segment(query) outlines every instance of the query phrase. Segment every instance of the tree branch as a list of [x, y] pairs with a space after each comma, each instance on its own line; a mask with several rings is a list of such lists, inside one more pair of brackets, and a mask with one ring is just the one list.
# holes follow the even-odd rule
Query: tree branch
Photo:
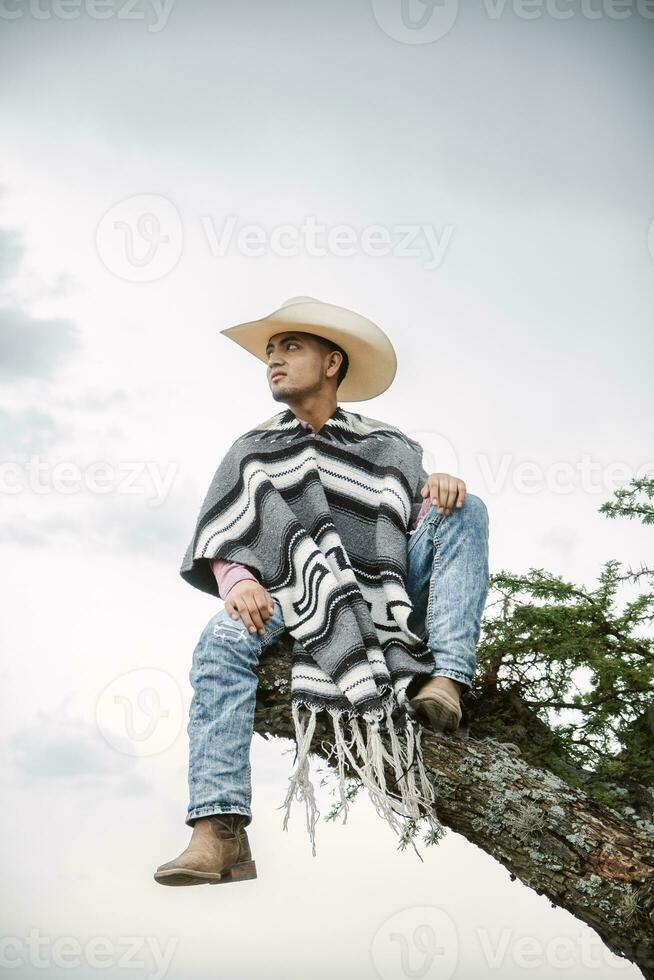
[[[517, 706], [516, 739], [523, 744], [488, 737], [490, 719], [505, 714], [502, 730], [506, 732], [506, 709], [512, 695], [499, 693], [492, 687], [468, 703], [464, 697], [464, 728], [450, 737], [423, 732], [424, 760], [435, 786], [437, 817], [441, 823], [470, 840], [500, 862], [518, 879], [593, 928], [611, 951], [637, 964], [646, 978], [654, 980], [654, 823], [645, 816], [628, 816], [598, 802], [551, 771], [532, 765], [525, 756], [530, 746], [547, 737], [549, 730], [525, 705]], [[285, 638], [262, 657], [258, 670], [259, 682], [254, 728], [261, 735], [293, 738], [290, 696], [291, 643]], [[325, 759], [331, 746], [333, 731], [330, 722], [319, 714], [312, 748]], [[652, 806], [651, 793], [643, 786], [645, 805]], [[576, 773], [589, 779], [592, 774]]]

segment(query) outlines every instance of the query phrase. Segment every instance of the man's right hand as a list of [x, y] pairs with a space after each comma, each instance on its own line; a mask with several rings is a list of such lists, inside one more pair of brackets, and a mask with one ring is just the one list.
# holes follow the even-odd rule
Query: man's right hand
[[232, 619], [240, 618], [251, 633], [259, 632], [260, 636], [265, 634], [265, 624], [272, 616], [274, 612], [274, 601], [271, 595], [261, 584], [250, 579], [244, 579], [232, 586], [225, 599], [225, 607]]

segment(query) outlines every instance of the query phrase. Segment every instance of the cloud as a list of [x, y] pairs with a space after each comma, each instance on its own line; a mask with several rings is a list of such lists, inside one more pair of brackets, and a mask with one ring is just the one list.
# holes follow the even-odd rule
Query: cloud
[[45, 736], [45, 732], [30, 732], [16, 737], [13, 744], [15, 764], [25, 776], [36, 779], [45, 779], [49, 780], [93, 774], [97, 775], [111, 771], [98, 748], [82, 740], [63, 733], [55, 733], [54, 738]]
[[109, 782], [123, 795], [139, 795], [149, 790], [149, 782], [135, 771], [136, 760], [114, 749], [106, 743], [97, 727], [79, 719], [39, 712], [36, 719], [9, 739], [9, 750], [14, 769], [27, 784], [65, 782], [79, 787], [104, 785]]
[[91, 775], [96, 776], [110, 774], [124, 771], [126, 758], [110, 749], [104, 742], [98, 730], [80, 720], [60, 719], [41, 712], [36, 721], [11, 737], [9, 745], [15, 768], [28, 780], [59, 780]]
[[[129, 402], [128, 392], [118, 389], [113, 390], [80, 392], [77, 398], [48, 393], [48, 406], [54, 411], [45, 411], [39, 406], [29, 406], [11, 412], [0, 406], [0, 453], [34, 453], [47, 450], [51, 451], [55, 445], [63, 440], [80, 443], [82, 432], [76, 421], [94, 412], [105, 416], [113, 409], [124, 409]], [[105, 437], [114, 436], [122, 440], [123, 431], [105, 420], [103, 427]], [[91, 425], [87, 422], [84, 430], [93, 432]]]
[[582, 539], [580, 533], [574, 528], [562, 525], [552, 525], [542, 536], [540, 540], [541, 545], [555, 552], [563, 559], [569, 559], [580, 544]]
[[57, 407], [72, 409], [79, 412], [105, 412], [113, 408], [124, 408], [130, 404], [131, 394], [125, 389], [116, 388], [112, 389], [89, 389], [85, 391], [79, 390], [74, 397], [58, 397], [56, 401]]
[[0, 284], [12, 278], [16, 275], [23, 254], [25, 250], [21, 237], [18, 232], [12, 229], [0, 229]]
[[40, 450], [51, 444], [65, 433], [66, 428], [60, 424], [50, 415], [37, 408], [29, 408], [12, 413], [0, 408], [0, 450], [4, 451], [32, 453]]
[[78, 330], [69, 319], [37, 319], [17, 306], [0, 308], [0, 379], [16, 381], [32, 378], [44, 378], [50, 376], [62, 360], [78, 346]]
[[68, 497], [70, 512], [63, 509], [38, 517], [32, 512], [16, 511], [0, 524], [0, 544], [28, 548], [70, 548], [104, 554], [135, 554], [170, 563], [181, 562], [196, 514], [191, 506], [174, 492], [162, 507], [151, 507], [140, 497], [122, 497], [91, 499], [81, 492]]

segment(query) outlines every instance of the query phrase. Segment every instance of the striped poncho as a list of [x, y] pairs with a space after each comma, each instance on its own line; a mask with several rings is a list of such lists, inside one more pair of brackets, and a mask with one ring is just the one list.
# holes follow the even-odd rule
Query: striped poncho
[[407, 627], [412, 604], [406, 589], [408, 532], [423, 503], [420, 490], [426, 480], [421, 446], [393, 426], [337, 407], [321, 429], [313, 436], [288, 408], [251, 429], [233, 443], [218, 466], [205, 497], [179, 572], [186, 582], [210, 594], [219, 595], [209, 560], [219, 558], [250, 566], [269, 593], [279, 602], [288, 633], [293, 638], [291, 701], [298, 755], [286, 798], [285, 830], [293, 797], [305, 801], [309, 834], [315, 851], [316, 798], [310, 778], [308, 756], [318, 712], [328, 712], [332, 719], [340, 801], [344, 821], [349, 807], [345, 773], [357, 775], [367, 789], [378, 813], [399, 833], [404, 819], [428, 819], [434, 832], [433, 791], [423, 765], [419, 731], [407, 707], [406, 688], [414, 675], [432, 673], [435, 661], [424, 640]]

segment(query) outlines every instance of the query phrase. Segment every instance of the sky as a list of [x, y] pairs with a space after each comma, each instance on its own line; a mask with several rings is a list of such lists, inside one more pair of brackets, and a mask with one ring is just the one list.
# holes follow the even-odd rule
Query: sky
[[[2, 784], [6, 895], [1, 956], [16, 978], [90, 976], [279, 978], [532, 977], [638, 977], [638, 970], [610, 955], [594, 932], [521, 884], [484, 851], [450, 830], [434, 848], [403, 852], [362, 794], [345, 826], [319, 821], [313, 858], [299, 803], [285, 834], [280, 809], [291, 767], [290, 742], [252, 738], [253, 818], [249, 834], [260, 878], [231, 889], [162, 889], [151, 881], [154, 869], [186, 847], [188, 674], [194, 644], [221, 602], [188, 586], [177, 573], [207, 485], [223, 453], [239, 434], [277, 412], [262, 365], [219, 331], [272, 312], [291, 296], [306, 295], [358, 311], [384, 329], [398, 353], [397, 378], [378, 399], [342, 406], [398, 426], [423, 444], [427, 469], [458, 475], [489, 507], [491, 572], [544, 568], [591, 587], [609, 557], [637, 567], [648, 556], [648, 531], [635, 522], [608, 521], [597, 509], [633, 477], [654, 471], [651, 376], [654, 291], [654, 187], [651, 181], [654, 8], [644, 0], [544, 0], [470, 3], [376, 0], [348, 3], [175, 0], [4, 0], [0, 5], [0, 105], [3, 147], [0, 168], [0, 398], [3, 698]], [[419, 950], [424, 923], [443, 941], [437, 956]]]

